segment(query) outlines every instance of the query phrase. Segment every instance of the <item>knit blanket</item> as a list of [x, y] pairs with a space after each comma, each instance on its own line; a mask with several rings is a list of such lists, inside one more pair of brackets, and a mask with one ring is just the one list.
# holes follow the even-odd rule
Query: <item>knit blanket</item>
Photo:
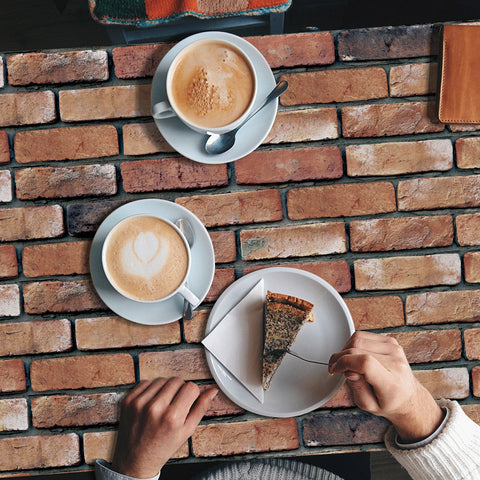
[[243, 15], [264, 15], [270, 13], [278, 13], [286, 11], [290, 6], [292, 0], [165, 0], [89, 0], [89, 6], [92, 17], [98, 22], [104, 24], [113, 24], [134, 25], [138, 27], [146, 27], [161, 24], [187, 16], [191, 16], [203, 19], [220, 18]]

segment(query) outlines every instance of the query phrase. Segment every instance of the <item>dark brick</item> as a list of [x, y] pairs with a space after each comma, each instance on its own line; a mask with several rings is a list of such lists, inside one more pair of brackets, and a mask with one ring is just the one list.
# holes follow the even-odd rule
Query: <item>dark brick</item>
[[386, 419], [364, 412], [335, 412], [337, 413], [321, 414], [315, 415], [308, 417], [303, 420], [303, 437], [305, 445], [313, 446], [353, 445], [383, 442], [383, 438], [389, 423]]
[[67, 210], [68, 221], [68, 230], [70, 235], [75, 236], [93, 236], [103, 220], [114, 210], [125, 203], [124, 201], [111, 201], [109, 202], [83, 203], [70, 205]]
[[338, 36], [338, 48], [339, 58], [344, 61], [369, 60], [379, 60], [399, 58], [409, 58], [438, 55], [439, 35], [434, 25], [414, 25], [410, 26], [380, 27], [353, 29], [340, 32]]

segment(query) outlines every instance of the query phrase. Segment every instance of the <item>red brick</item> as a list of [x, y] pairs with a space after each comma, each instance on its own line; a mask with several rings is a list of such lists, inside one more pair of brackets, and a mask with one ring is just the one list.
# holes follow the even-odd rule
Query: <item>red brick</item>
[[313, 108], [301, 110], [283, 111], [278, 112], [274, 123], [264, 142], [267, 144], [275, 144], [289, 142], [301, 142], [321, 140], [335, 139], [339, 137], [337, 114], [336, 108]]
[[287, 207], [289, 218], [295, 220], [311, 218], [351, 216], [375, 214], [396, 211], [395, 191], [392, 182], [370, 182], [369, 183], [347, 184], [341, 184], [313, 187], [308, 187], [292, 189], [287, 193]]
[[64, 319], [62, 320], [46, 320], [26, 322], [6, 323], [0, 323], [0, 356], [36, 354], [54, 352], [64, 352], [72, 349], [72, 340], [71, 325], [69, 320]]
[[159, 131], [155, 123], [143, 123], [133, 124], [125, 124], [122, 129], [124, 149], [124, 155], [144, 155], [162, 152], [174, 152], [175, 150], [167, 142]]
[[9, 437], [0, 439], [0, 471], [21, 470], [44, 468], [63, 467], [79, 465], [81, 461], [80, 448], [80, 441], [78, 435], [72, 433], [67, 434], [13, 437]]
[[213, 245], [215, 257], [215, 263], [227, 263], [234, 262], [237, 256], [236, 247], [236, 243], [235, 232], [231, 231], [217, 231], [215, 232], [209, 232], [210, 237]]
[[76, 281], [49, 281], [29, 283], [25, 284], [23, 288], [25, 312], [31, 314], [38, 314], [50, 312], [54, 313], [96, 310], [101, 310], [106, 308], [98, 296], [90, 280], [78, 280]]
[[464, 322], [477, 322], [480, 318], [480, 290], [466, 290], [462, 291], [426, 292], [407, 296], [405, 305], [406, 317], [406, 324], [411, 325], [438, 324]]
[[258, 36], [254, 37], [247, 37], [246, 40], [253, 44], [260, 51], [267, 61], [271, 68], [288, 67], [303, 65], [326, 65], [334, 63], [335, 59], [335, 49], [332, 35], [328, 32], [316, 32], [312, 33], [308, 33]]
[[73, 90], [63, 90], [59, 92], [60, 117], [64, 122], [77, 121], [97, 120], [121, 118], [131, 118], [145, 116], [151, 116], [150, 96], [151, 84], [144, 85], [132, 85], [105, 87]]
[[325, 413], [312, 415], [304, 418], [302, 422], [303, 430], [303, 441], [307, 447], [342, 445], [357, 445], [371, 443], [381, 443], [389, 425], [388, 421], [382, 417], [378, 417], [364, 412], [357, 412], [347, 411], [345, 412]]
[[[223, 392], [219, 391], [215, 398], [214, 398], [204, 416], [205, 417], [214, 417], [236, 415], [241, 414], [245, 412], [245, 410], [237, 405], [228, 398]], [[200, 393], [216, 385], [206, 384], [208, 385], [199, 385]]]
[[109, 393], [75, 395], [58, 395], [44, 396], [33, 398], [31, 403], [32, 415], [32, 423], [35, 428], [70, 427], [71, 426], [84, 426], [100, 424], [113, 424], [118, 422], [119, 416], [119, 402], [124, 397], [124, 392], [113, 392]]
[[6, 131], [0, 131], [0, 164], [6, 163], [10, 162], [10, 155], [9, 144], [8, 135]]
[[460, 359], [462, 354], [462, 349], [461, 332], [457, 329], [449, 329], [447, 330], [428, 330], [401, 332], [390, 333], [387, 335], [396, 339], [402, 347], [407, 357], [409, 363], [421, 363], [447, 361], [452, 361]]
[[407, 26], [403, 26], [364, 28], [345, 30], [339, 33], [337, 38], [339, 58], [343, 61], [368, 60], [376, 60], [421, 57], [438, 54], [438, 37], [432, 25], [419, 25]]
[[278, 149], [274, 150], [257, 150], [235, 162], [235, 174], [237, 184], [259, 184], [302, 181], [341, 178], [343, 174], [343, 162], [341, 153], [338, 147], [323, 147], [319, 148]]
[[418, 288], [437, 285], [457, 285], [461, 279], [461, 266], [458, 254], [437, 254], [431, 255], [358, 260], [354, 261], [355, 286], [357, 290], [388, 290]]
[[240, 231], [241, 253], [243, 260], [255, 260], [269, 258], [282, 258], [304, 256], [323, 255], [346, 252], [346, 243], [345, 226], [342, 221], [332, 223], [317, 223], [305, 225], [297, 225], [284, 227], [244, 230]]
[[462, 408], [467, 415], [468, 416], [476, 423], [480, 425], [480, 405], [478, 404], [471, 404], [469, 405], [462, 405]]
[[344, 383], [339, 390], [333, 397], [320, 407], [322, 410], [326, 409], [345, 408], [349, 408], [357, 406], [354, 401], [353, 395], [350, 388]]
[[459, 168], [465, 169], [480, 168], [480, 138], [476, 137], [468, 137], [466, 138], [461, 138], [456, 141], [455, 146], [457, 157], [456, 161]]
[[4, 86], [4, 70], [3, 65], [4, 65], [2, 56], [1, 58], [0, 56], [0, 88], [3, 88]]
[[8, 202], [12, 201], [12, 184], [10, 171], [4, 170], [0, 170], [0, 202]]
[[26, 382], [25, 367], [23, 361], [20, 359], [8, 359], [6, 360], [0, 360], [0, 392], [2, 393], [26, 391]]
[[0, 241], [6, 241], [25, 240], [49, 238], [56, 238], [61, 236], [65, 233], [63, 221], [63, 208], [59, 205], [53, 205], [49, 206], [27, 207], [4, 209], [0, 209]]
[[469, 176], [446, 177], [432, 178], [420, 178], [409, 180], [400, 181], [397, 188], [398, 204], [399, 210], [404, 211], [449, 208], [464, 208], [480, 206], [480, 175], [471, 175]]
[[422, 95], [435, 94], [437, 89], [437, 77], [438, 63], [418, 63], [395, 66], [391, 68], [389, 77], [390, 97], [405, 97], [417, 95]]
[[5, 284], [0, 286], [0, 317], [9, 317], [16, 316], [20, 315], [20, 296], [19, 289], [18, 285], [14, 284]]
[[449, 124], [449, 127], [452, 132], [452, 133], [465, 132], [474, 132], [480, 130], [480, 124]]
[[471, 214], [459, 215], [456, 218], [456, 226], [457, 238], [459, 245], [463, 246], [470, 245], [480, 245], [480, 214], [478, 213]]
[[143, 325], [132, 322], [116, 316], [112, 317], [79, 318], [75, 320], [75, 328], [77, 347], [80, 350], [91, 350], [134, 347], [139, 346], [162, 345], [177, 344], [181, 342], [179, 321], [163, 325]]
[[93, 126], [67, 127], [49, 129], [22, 131], [16, 133], [14, 140], [15, 158], [17, 162], [22, 163], [84, 159], [89, 158], [95, 158], [118, 155], [119, 151], [117, 130], [111, 125], [97, 125]]
[[402, 299], [397, 296], [386, 295], [386, 296], [347, 298], [344, 299], [352, 316], [356, 330], [380, 329], [404, 325], [404, 315]]
[[480, 397], [480, 367], [474, 367], [472, 370], [472, 377], [473, 391], [473, 395], [477, 397]]
[[218, 186], [223, 186], [228, 185], [228, 176], [226, 164], [210, 165], [197, 162], [184, 158], [164, 158], [149, 160], [129, 161], [121, 163], [121, 172], [124, 191], [131, 193], [170, 190], [195, 189]]
[[185, 207], [197, 215], [206, 227], [264, 222], [272, 222], [281, 220], [283, 217], [283, 212], [279, 190], [273, 190], [252, 191], [210, 195], [199, 195], [188, 197], [181, 197], [176, 199], [176, 203]]
[[195, 310], [192, 319], [183, 323], [185, 339], [187, 343], [200, 343], [205, 336], [205, 330], [207, 321], [211, 310], [209, 308], [204, 310]]
[[192, 437], [193, 454], [197, 457], [213, 457], [258, 452], [293, 450], [299, 447], [298, 431], [295, 419], [291, 418], [279, 419], [255, 420], [243, 422], [201, 425], [196, 429]]
[[114, 195], [117, 191], [115, 166], [111, 164], [96, 164], [71, 167], [42, 167], [28, 168], [16, 171], [15, 176], [17, 198], [24, 200], [29, 200], [41, 198], [63, 198], [89, 196], [95, 196]]
[[16, 250], [14, 245], [0, 245], [0, 278], [10, 278], [18, 276], [18, 272], [17, 257]]
[[341, 111], [342, 125], [342, 136], [348, 138], [375, 137], [440, 132], [445, 129], [445, 125], [438, 122], [434, 116], [434, 108], [435, 106], [433, 102], [409, 102], [407, 103], [401, 103], [366, 105], [343, 107]]
[[480, 252], [468, 252], [464, 254], [464, 259], [465, 281], [469, 283], [480, 283]]
[[115, 75], [119, 78], [127, 78], [152, 77], [157, 69], [158, 65], [165, 55], [174, 45], [173, 43], [159, 43], [161, 44], [118, 47], [113, 49], [112, 53], [115, 71]]
[[384, 69], [379, 67], [369, 67], [367, 68], [355, 68], [295, 73], [282, 75], [280, 79], [288, 81], [288, 90], [280, 98], [282, 105], [301, 105], [319, 103], [348, 102], [388, 97], [388, 89], [386, 73]]
[[185, 349], [173, 351], [153, 352], [148, 352], [140, 353], [139, 358], [140, 380], [153, 380], [158, 377], [179, 377], [186, 381], [189, 380], [196, 380], [211, 379], [211, 374], [207, 364], [203, 348], [195, 348], [191, 349]]
[[31, 386], [34, 391], [39, 392], [51, 390], [95, 388], [135, 383], [135, 375], [133, 359], [129, 353], [109, 354], [52, 358], [35, 360], [31, 363], [30, 370]]
[[7, 126], [12, 126], [50, 123], [56, 120], [55, 94], [51, 91], [40, 91], [38, 92], [25, 92], [2, 94], [0, 96], [0, 127]]
[[473, 329], [468, 329], [464, 331], [465, 354], [468, 360], [480, 360], [480, 328], [471, 328]]
[[212, 302], [218, 299], [222, 292], [231, 284], [235, 281], [235, 272], [234, 268], [226, 268], [222, 269], [216, 269], [214, 275], [213, 281], [211, 286], [203, 302]]
[[350, 234], [350, 249], [354, 252], [384, 251], [449, 246], [453, 244], [454, 235], [453, 228], [453, 218], [449, 215], [438, 216], [409, 217], [355, 221], [350, 222], [349, 226]]
[[394, 142], [374, 144], [352, 145], [346, 147], [347, 172], [349, 176], [376, 176], [397, 175], [429, 171], [446, 171], [451, 169], [453, 165], [453, 149], [451, 141], [439, 139], [413, 142]]
[[[116, 443], [117, 433], [116, 431], [106, 431], [102, 432], [88, 432], [83, 435], [84, 445], [84, 451], [85, 463], [91, 465], [95, 464], [96, 459], [103, 459], [110, 463], [113, 459], [114, 449]], [[187, 440], [171, 458], [173, 459], [186, 458], [189, 456], [189, 446]]]
[[52, 84], [81, 82], [102, 81], [108, 80], [109, 76], [107, 51], [103, 50], [85, 50], [81, 51], [57, 52], [41, 52], [11, 55], [7, 60], [8, 80], [11, 85]]
[[89, 273], [89, 256], [91, 245], [91, 241], [78, 241], [74, 242], [53, 243], [40, 245], [31, 245], [24, 247], [22, 254], [22, 260], [23, 272], [26, 277], [33, 277], [59, 275], [85, 274]]
[[[295, 263], [281, 264], [275, 264], [276, 267], [296, 268], [310, 272], [320, 277], [331, 285], [340, 293], [345, 293], [351, 290], [351, 277], [349, 265], [344, 261], [327, 261], [325, 262]], [[243, 269], [243, 276], [253, 271], [272, 266], [272, 265], [256, 265]]]
[[6, 399], [0, 400], [0, 431], [4, 432], [9, 431], [17, 431], [28, 430], [29, 426], [28, 417], [28, 409], [27, 400], [22, 398], [13, 398], [11, 399]]
[[468, 397], [470, 388], [469, 383], [469, 376], [467, 368], [441, 368], [443, 369], [425, 370], [415, 370], [414, 375], [421, 384], [426, 387], [435, 399], [447, 398], [452, 399], [463, 399]]

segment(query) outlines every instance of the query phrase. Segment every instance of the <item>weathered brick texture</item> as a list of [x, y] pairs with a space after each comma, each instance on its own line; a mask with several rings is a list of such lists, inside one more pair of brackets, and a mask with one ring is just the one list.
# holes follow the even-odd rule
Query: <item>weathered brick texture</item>
[[192, 437], [193, 452], [196, 457], [212, 457], [257, 452], [288, 450], [296, 449], [299, 445], [298, 431], [295, 419], [287, 418], [286, 419], [258, 420], [243, 422], [201, 425], [197, 428]]
[[26, 390], [26, 380], [25, 367], [23, 361], [20, 359], [9, 359], [5, 360], [0, 360], [0, 393], [18, 392], [22, 392]]
[[0, 164], [4, 164], [9, 162], [10, 161], [10, 157], [9, 142], [8, 135], [6, 131], [0, 130]]
[[461, 246], [472, 245], [480, 245], [480, 214], [476, 213], [471, 214], [458, 215], [456, 218], [456, 229], [458, 242]]
[[12, 317], [20, 315], [20, 293], [18, 285], [14, 284], [6, 284], [4, 285], [0, 285], [0, 317]]
[[0, 173], [0, 203], [11, 202], [13, 197], [12, 194], [12, 180], [11, 173], [3, 169]]
[[467, 252], [464, 256], [463, 262], [464, 260], [465, 281], [471, 283], [480, 283], [480, 252]]
[[193, 318], [189, 321], [184, 323], [184, 332], [185, 340], [189, 343], [199, 343], [204, 339], [205, 335], [206, 324], [210, 313], [210, 309], [206, 309], [198, 310], [198, 309], [194, 311]]
[[452, 168], [453, 162], [453, 147], [451, 141], [438, 139], [413, 142], [394, 142], [373, 144], [349, 145], [345, 147], [348, 175], [353, 177], [362, 176], [376, 176], [397, 175], [430, 171], [446, 171]]
[[113, 201], [73, 204], [69, 205], [67, 209], [68, 219], [67, 218], [69, 235], [76, 236], [93, 236], [103, 220], [114, 210], [125, 203], [124, 201], [115, 200]]
[[235, 175], [237, 184], [260, 184], [342, 178], [343, 170], [342, 156], [338, 147], [322, 147], [320, 148], [257, 150], [235, 162]]
[[20, 163], [69, 160], [104, 157], [118, 155], [119, 151], [117, 130], [112, 125], [97, 125], [95, 126], [67, 127], [37, 130], [19, 131], [14, 138], [15, 160]]
[[215, 232], [209, 232], [213, 247], [214, 248], [215, 260], [216, 263], [227, 263], [235, 261], [237, 256], [236, 249], [236, 241], [235, 232], [231, 231], [217, 231]]
[[319, 223], [286, 227], [268, 228], [248, 230], [241, 230], [240, 236], [242, 260], [255, 260], [267, 258], [281, 258], [302, 256], [323, 255], [335, 253], [345, 253], [346, 247], [345, 225], [339, 221], [331, 223]]
[[402, 299], [397, 296], [386, 295], [386, 296], [347, 298], [344, 299], [352, 316], [356, 330], [362, 330], [386, 328], [404, 325], [404, 315]]
[[467, 359], [472, 360], [480, 360], [480, 328], [471, 328], [473, 329], [468, 329], [464, 331], [464, 335], [465, 351]]
[[207, 227], [263, 222], [271, 222], [283, 219], [283, 212], [279, 190], [265, 190], [260, 191], [243, 192], [211, 195], [199, 195], [188, 197], [181, 197], [176, 199], [176, 203], [180, 204], [194, 213], [204, 224]]
[[459, 138], [455, 143], [455, 147], [457, 156], [457, 167], [464, 169], [480, 168], [480, 138], [474, 137]]
[[13, 55], [9, 56], [7, 60], [8, 80], [11, 85], [49, 84], [81, 82], [103, 81], [108, 80], [109, 76], [107, 51], [103, 50], [85, 50], [81, 51], [43, 53], [41, 52]]
[[289, 191], [287, 197], [287, 206], [289, 218], [295, 220], [311, 218], [353, 216], [391, 212], [396, 210], [396, 204], [394, 186], [389, 182], [372, 182], [364, 184], [342, 184], [314, 187], [296, 188]]
[[135, 382], [135, 376], [133, 359], [129, 353], [114, 353], [116, 354], [86, 355], [34, 360], [30, 367], [31, 386], [34, 391], [39, 392], [52, 390], [73, 389], [106, 387], [118, 385], [130, 384]]
[[212, 302], [218, 299], [218, 298], [225, 289], [235, 281], [235, 272], [234, 268], [224, 268], [220, 269], [216, 269], [214, 275], [213, 281], [211, 286], [203, 302]]
[[175, 151], [166, 141], [163, 137], [154, 123], [141, 123], [135, 124], [134, 123], [124, 125], [122, 129], [125, 155], [144, 155], [162, 152], [173, 152]]
[[28, 430], [29, 426], [27, 401], [23, 398], [13, 398], [11, 399], [4, 399], [0, 400], [0, 431], [4, 432], [9, 431], [21, 431]]
[[395, 66], [391, 68], [389, 78], [390, 96], [395, 97], [405, 97], [417, 95], [422, 95], [435, 94], [437, 90], [438, 63], [416, 63], [411, 64]]
[[0, 278], [7, 278], [16, 277], [18, 274], [17, 253], [14, 245], [0, 245]]
[[57, 115], [55, 104], [55, 94], [51, 91], [40, 91], [36, 92], [30, 92], [10, 93], [0, 94], [0, 127], [40, 124], [50, 123], [56, 120]]

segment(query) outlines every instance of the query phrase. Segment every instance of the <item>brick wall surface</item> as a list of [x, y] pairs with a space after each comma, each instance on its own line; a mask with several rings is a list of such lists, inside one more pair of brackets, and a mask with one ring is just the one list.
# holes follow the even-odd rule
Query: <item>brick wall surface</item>
[[[140, 380], [175, 374], [207, 388], [213, 382], [201, 345], [210, 309], [223, 290], [244, 274], [273, 265], [289, 266], [312, 272], [328, 281], [345, 299], [357, 328], [394, 336], [404, 348], [417, 378], [438, 398], [455, 398], [476, 422], [480, 419], [480, 125], [443, 125], [435, 117], [438, 61], [438, 28], [434, 25], [414, 25], [246, 38], [264, 54], [276, 77], [288, 79], [290, 87], [281, 97], [277, 119], [262, 145], [255, 151], [232, 164], [204, 165], [179, 156], [167, 143], [150, 118], [150, 87], [155, 68], [173, 43], [0, 55], [0, 476], [89, 469], [97, 457], [111, 459], [118, 421], [118, 405], [125, 392]], [[92, 238], [103, 219], [119, 205], [142, 198], [164, 198], [192, 210], [207, 227], [215, 250], [216, 272], [206, 299], [189, 322], [147, 327], [117, 317], [99, 298], [90, 279], [89, 254]], [[193, 437], [174, 456], [179, 462], [242, 455], [301, 455], [331, 451], [356, 451], [380, 448], [387, 422], [356, 409], [348, 387], [343, 387], [324, 407], [298, 418], [264, 419], [243, 410], [220, 393]]]

